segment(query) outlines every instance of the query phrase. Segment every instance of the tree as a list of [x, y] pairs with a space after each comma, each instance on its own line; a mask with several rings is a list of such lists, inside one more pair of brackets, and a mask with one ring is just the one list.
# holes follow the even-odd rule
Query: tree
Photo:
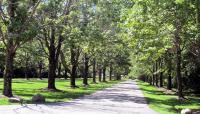
[[[34, 38], [36, 29], [36, 23], [34, 23], [34, 15], [38, 6], [40, 2], [40, 0], [30, 2], [26, 1], [26, 2], [19, 0], [21, 1], [9, 0], [3, 0], [5, 1], [0, 1], [0, 18], [1, 26], [0, 31], [1, 37], [5, 46], [6, 50], [5, 67], [4, 76], [4, 80], [3, 95], [8, 96], [6, 97], [11, 97], [13, 96], [12, 91], [12, 86], [13, 68], [13, 64], [16, 51], [21, 45], [27, 42], [30, 38]], [[7, 7], [7, 9], [5, 8], [3, 7]]]
[[40, 13], [40, 20], [38, 20], [41, 24], [41, 34], [39, 40], [44, 40], [40, 42], [43, 44], [44, 43], [48, 51], [48, 59], [49, 63], [48, 74], [48, 87], [46, 87], [50, 90], [56, 90], [55, 83], [56, 71], [60, 54], [62, 43], [64, 39], [65, 29], [64, 29], [67, 24], [68, 16], [71, 10], [71, 7], [74, 2], [71, 0], [49, 0], [51, 1], [44, 2], [41, 6], [41, 8], [39, 12], [37, 13]]

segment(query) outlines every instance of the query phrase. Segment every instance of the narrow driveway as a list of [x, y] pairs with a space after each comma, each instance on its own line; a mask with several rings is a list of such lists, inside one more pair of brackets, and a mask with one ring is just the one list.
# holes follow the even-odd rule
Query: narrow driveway
[[116, 85], [110, 88], [105, 89], [101, 91], [99, 91], [93, 94], [82, 97], [83, 98], [76, 99], [70, 102], [53, 104], [49, 105], [30, 105], [22, 106], [18, 105], [6, 106], [0, 106], [0, 114], [158, 114], [149, 108], [145, 99], [141, 91], [136, 84], [136, 82], [132, 81], [127, 81]]

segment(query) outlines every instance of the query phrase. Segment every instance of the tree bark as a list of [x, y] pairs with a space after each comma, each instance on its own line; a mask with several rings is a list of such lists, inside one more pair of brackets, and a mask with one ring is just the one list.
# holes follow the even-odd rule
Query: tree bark
[[55, 84], [56, 71], [56, 67], [55, 54], [55, 50], [50, 50], [49, 55], [49, 64], [48, 79], [48, 89], [56, 89]]
[[155, 65], [156, 63], [155, 70], [156, 74], [155, 75], [155, 83], [158, 88], [158, 60], [156, 60], [156, 61]]
[[48, 48], [49, 52], [49, 59], [48, 57], [49, 63], [48, 79], [48, 89], [57, 90], [55, 86], [56, 71], [58, 64], [58, 60], [60, 53], [62, 43], [63, 39], [63, 38], [60, 34], [58, 37], [57, 45], [55, 39], [56, 32], [54, 27], [53, 26], [49, 29], [51, 30], [50, 38], [50, 42], [48, 47], [50, 48]]
[[103, 82], [106, 82], [106, 65], [103, 65]]
[[109, 78], [110, 82], [112, 80], [113, 68], [111, 63], [110, 66]]
[[25, 79], [28, 80], [29, 80], [28, 73], [29, 68], [29, 64], [28, 63], [29, 59], [26, 59], [26, 61], [25, 65], [26, 63], [25, 68]]
[[84, 70], [83, 83], [84, 85], [88, 85], [88, 77], [89, 63], [89, 58], [87, 54], [85, 54], [84, 57]]
[[121, 80], [121, 76], [118, 72], [116, 75], [116, 79], [119, 80]]
[[77, 61], [78, 57], [76, 56], [78, 56], [76, 51], [77, 51], [73, 43], [71, 46], [70, 52], [71, 50], [71, 62], [72, 66], [71, 73], [70, 83], [72, 88], [78, 87], [76, 85], [77, 70], [78, 64], [78, 59]]
[[63, 52], [61, 50], [60, 54], [61, 62], [65, 70], [65, 74], [64, 75], [66, 76], [64, 76], [66, 80], [68, 78], [68, 74], [72, 75], [71, 74], [71, 69], [69, 69], [67, 64], [66, 63], [65, 57]]
[[152, 85], [152, 76], [150, 76], [149, 79], [149, 84]]
[[76, 67], [75, 63], [72, 64], [72, 68], [71, 81], [71, 86], [72, 88], [76, 87], [76, 81], [75, 83], [76, 79], [76, 76], [77, 72], [76, 74], [77, 69], [77, 65]]
[[66, 71], [65, 69], [64, 76], [65, 80], [68, 79], [67, 69]]
[[14, 48], [12, 46], [12, 41], [9, 43], [8, 44], [6, 52], [6, 58], [5, 63], [6, 61], [5, 65], [4, 78], [4, 82], [3, 95], [4, 95], [8, 97], [12, 97], [13, 96], [12, 91], [12, 85], [13, 69], [13, 64], [15, 53], [11, 52], [14, 51], [10, 49]]
[[176, 59], [177, 65], [177, 71], [176, 69], [177, 74], [178, 88], [178, 92], [179, 98], [182, 98], [183, 97], [182, 88], [182, 82], [181, 69], [181, 52], [179, 48], [177, 51], [177, 61]]
[[42, 67], [42, 62], [41, 60], [38, 64], [39, 72], [39, 79], [42, 80], [42, 69], [43, 65]]
[[161, 58], [160, 60], [160, 70], [161, 68], [160, 73], [160, 87], [163, 87], [163, 70], [162, 72], [163, 62]]
[[182, 83], [181, 68], [181, 61], [182, 63], [181, 56], [181, 46], [180, 48], [181, 42], [180, 34], [181, 30], [181, 25], [180, 20], [177, 19], [175, 24], [175, 28], [176, 28], [174, 36], [175, 38], [176, 53], [176, 70], [178, 89], [178, 95], [179, 99], [184, 98], [182, 90], [183, 89], [182, 87]]
[[167, 89], [170, 90], [172, 89], [172, 80], [171, 73], [168, 73], [168, 80]]
[[152, 81], [152, 85], [155, 85], [155, 64], [153, 64], [153, 70]]
[[98, 73], [99, 77], [99, 82], [103, 81], [102, 80], [102, 69], [100, 65], [99, 66], [98, 71], [99, 75]]
[[160, 75], [160, 87], [163, 87], [163, 72], [161, 72]]
[[167, 80], [167, 89], [170, 90], [172, 89], [172, 78], [171, 74], [172, 68], [172, 62], [171, 57], [172, 55], [169, 51], [167, 54], [167, 59], [168, 57], [167, 61], [167, 65], [168, 69], [167, 74], [168, 75]]
[[177, 75], [178, 89], [178, 94], [179, 98], [182, 98], [183, 97], [182, 88], [182, 82], [181, 69], [181, 51], [179, 47], [177, 50], [177, 57], [176, 64], [177, 62], [177, 67], [176, 71]]
[[49, 51], [49, 55], [48, 59], [49, 63], [48, 80], [48, 89], [52, 89], [54, 90], [56, 89], [55, 84], [56, 70], [57, 63], [56, 58], [56, 54], [55, 39], [55, 30], [52, 26], [50, 30], [51, 30], [50, 42]]
[[93, 83], [96, 83], [96, 61], [97, 60], [93, 59]]
[[13, 70], [13, 66], [14, 58], [16, 50], [15, 48], [13, 39], [11, 35], [14, 33], [13, 26], [12, 24], [15, 22], [13, 22], [15, 19], [15, 15], [16, 5], [16, 1], [14, 0], [8, 0], [8, 14], [10, 18], [10, 23], [11, 21], [10, 25], [12, 26], [8, 26], [7, 42], [6, 51], [5, 65], [4, 76], [4, 82], [3, 95], [8, 96], [6, 97], [11, 97], [13, 96], [12, 91], [12, 84]]

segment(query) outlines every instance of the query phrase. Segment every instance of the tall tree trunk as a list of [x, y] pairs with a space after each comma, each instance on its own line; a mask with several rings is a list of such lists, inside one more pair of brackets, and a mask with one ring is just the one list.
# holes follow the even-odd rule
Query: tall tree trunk
[[152, 76], [150, 76], [149, 80], [149, 84], [152, 85]]
[[100, 65], [99, 65], [98, 69], [99, 81], [100, 83], [102, 80], [102, 69]]
[[167, 81], [168, 79], [167, 85], [167, 89], [170, 90], [172, 89], [172, 81], [171, 72], [169, 73], [168, 71], [168, 77]]
[[12, 26], [8, 26], [7, 42], [6, 51], [5, 65], [4, 76], [4, 82], [3, 95], [8, 96], [6, 97], [11, 97], [13, 96], [12, 91], [12, 85], [13, 69], [13, 65], [15, 53], [16, 49], [14, 49], [14, 43], [13, 39], [11, 35], [12, 35], [14, 30], [13, 29], [13, 24], [15, 20], [15, 15], [16, 5], [16, 1], [14, 0], [8, 0], [8, 14], [10, 18], [10, 23], [11, 21], [10, 25]]
[[42, 62], [41, 60], [38, 64], [39, 72], [39, 79], [42, 80], [42, 69], [43, 65], [42, 67]]
[[151, 79], [151, 75], [148, 75], [148, 83], [150, 84]]
[[160, 75], [160, 87], [163, 87], [163, 72], [161, 72]]
[[181, 52], [180, 48], [178, 49], [177, 50], [177, 58], [176, 63], [177, 61], [177, 67], [176, 71], [177, 75], [178, 87], [178, 92], [179, 98], [182, 98], [183, 97], [182, 88], [182, 82], [181, 69]]
[[93, 83], [96, 83], [96, 61], [97, 60], [93, 59]]
[[167, 63], [168, 71], [167, 72], [168, 76], [167, 81], [167, 89], [170, 90], [172, 89], [172, 78], [171, 74], [172, 68], [172, 62], [171, 57], [172, 55], [169, 51], [167, 57], [168, 55], [167, 59], [168, 57]]
[[72, 88], [78, 87], [76, 85], [76, 79], [77, 75], [76, 77], [77, 73], [77, 69], [78, 65], [76, 58], [78, 58], [75, 56], [77, 56], [76, 52], [77, 54], [76, 50], [77, 51], [75, 48], [74, 44], [73, 43], [70, 50], [71, 52], [71, 62], [72, 66], [71, 73], [71, 78], [70, 79], [71, 83], [70, 83]]
[[26, 65], [25, 72], [25, 79], [28, 80], [29, 80], [28, 73], [28, 69]]
[[76, 76], [77, 72], [76, 74], [77, 69], [77, 65], [76, 67], [75, 63], [73, 63], [72, 66], [71, 81], [71, 86], [72, 88], [76, 87]]
[[28, 55], [29, 54], [25, 52], [26, 59], [25, 60], [25, 79], [28, 80], [29, 80], [28, 74], [29, 68], [29, 59], [30, 59]]
[[5, 63], [6, 61], [5, 65], [4, 78], [4, 82], [3, 95], [4, 95], [8, 97], [12, 97], [13, 96], [12, 91], [12, 85], [13, 69], [13, 63], [15, 54], [11, 52], [13, 51], [10, 49], [14, 48], [12, 46], [12, 40], [9, 44], [8, 42], [6, 53], [6, 58]]
[[60, 34], [58, 37], [57, 45], [55, 40], [56, 34], [56, 32], [54, 27], [52, 26], [50, 29], [51, 33], [50, 34], [50, 42], [48, 47], [50, 48], [48, 48], [49, 52], [49, 65], [48, 80], [48, 89], [56, 90], [55, 83], [56, 74], [56, 70], [58, 65], [58, 60], [60, 53], [62, 43], [63, 39], [63, 38]]
[[178, 49], [177, 50], [177, 57], [176, 64], [177, 62], [177, 67], [176, 71], [177, 75], [178, 89], [178, 94], [179, 98], [182, 98], [183, 97], [182, 88], [182, 82], [181, 69], [181, 52], [180, 48]]
[[160, 87], [163, 87], [163, 70], [162, 72], [163, 62], [161, 58], [160, 60], [160, 70], [161, 68], [160, 73]]
[[106, 65], [103, 65], [103, 82], [106, 82]]
[[153, 70], [152, 81], [152, 85], [155, 85], [155, 64], [153, 64]]
[[64, 76], [65, 80], [68, 79], [67, 69], [66, 71], [65, 69]]
[[87, 54], [85, 54], [84, 57], [84, 70], [83, 83], [84, 85], [88, 85], [88, 77], [89, 63], [89, 58]]
[[181, 25], [180, 20], [176, 20], [175, 27], [176, 28], [174, 36], [175, 38], [176, 53], [176, 73], [177, 77], [178, 95], [179, 99], [184, 98], [182, 90], [183, 89], [182, 87], [182, 83], [181, 68], [181, 61], [182, 63], [181, 56], [181, 46], [180, 48], [181, 42], [180, 34], [181, 30]]
[[116, 75], [116, 80], [121, 80], [121, 76], [118, 72]]
[[155, 83], [158, 88], [158, 60], [156, 60], [156, 61], [155, 65], [156, 63], [155, 70], [156, 74], [155, 75]]
[[29, 68], [29, 64], [28, 63], [29, 59], [26, 59], [25, 66], [25, 79], [28, 80], [29, 80], [28, 73]]
[[51, 34], [50, 39], [49, 54], [49, 59], [48, 57], [49, 62], [48, 81], [48, 89], [52, 89], [54, 90], [56, 89], [55, 84], [56, 71], [57, 63], [56, 58], [56, 54], [55, 39], [55, 28], [51, 27]]
[[50, 50], [49, 60], [49, 64], [48, 79], [48, 89], [56, 89], [55, 84], [56, 70], [56, 66], [55, 55], [55, 51], [54, 50]]
[[65, 72], [64, 76], [66, 80], [68, 78], [68, 74], [72, 75], [71, 74], [71, 69], [69, 69], [67, 64], [66, 63], [64, 54], [61, 50], [60, 54], [61, 62], [65, 70]]
[[112, 64], [110, 64], [110, 68], [109, 75], [109, 79], [111, 82], [112, 78], [113, 70]]

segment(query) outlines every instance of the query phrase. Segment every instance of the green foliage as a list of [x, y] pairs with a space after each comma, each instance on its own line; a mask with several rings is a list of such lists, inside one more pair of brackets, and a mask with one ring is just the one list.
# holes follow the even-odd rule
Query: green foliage
[[[171, 0], [167, 1], [161, 0], [162, 1], [142, 0], [144, 1], [139, 0], [135, 0], [133, 7], [126, 10], [122, 15], [122, 20], [125, 21], [121, 26], [123, 27], [124, 31], [129, 36], [125, 39], [129, 44], [129, 46], [133, 48], [133, 54], [131, 58], [135, 62], [131, 64], [139, 64], [137, 65], [143, 68], [138, 68], [139, 72], [143, 73], [152, 74], [150, 70], [155, 61], [166, 56], [167, 49], [174, 48], [174, 27], [174, 23], [176, 23], [176, 20], [180, 20], [184, 29], [181, 33], [181, 47], [183, 48], [183, 52], [188, 49], [184, 48], [192, 44], [188, 44], [193, 38], [192, 34], [196, 34], [194, 32], [195, 25], [190, 24], [195, 22], [194, 15], [194, 7], [192, 7], [193, 2], [186, 0]], [[172, 66], [175, 67], [175, 65]]]

